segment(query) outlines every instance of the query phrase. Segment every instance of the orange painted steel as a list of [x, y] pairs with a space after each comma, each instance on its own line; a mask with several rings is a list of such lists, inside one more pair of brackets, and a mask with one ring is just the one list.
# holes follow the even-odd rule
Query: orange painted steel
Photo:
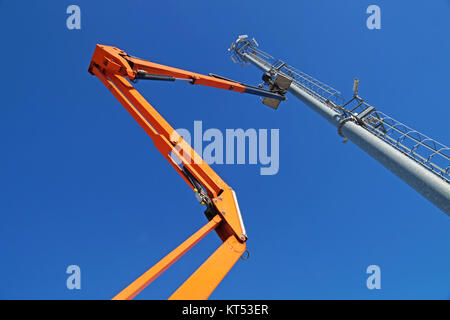
[[[172, 300], [183, 300], [187, 299], [192, 300], [202, 300], [207, 299], [214, 290], [245, 251], [245, 243], [240, 243], [234, 236], [230, 236], [203, 264], [203, 265], [194, 272], [172, 295], [169, 299]], [[197, 285], [201, 282], [201, 286]]]
[[222, 220], [219, 216], [216, 216], [203, 227], [185, 241], [151, 268], [114, 297], [113, 300], [128, 300], [132, 299], [154, 280], [189, 250], [202, 239], [211, 231], [215, 229]]
[[[127, 79], [134, 80], [139, 72], [146, 72], [152, 75], [167, 76], [189, 80], [194, 84], [200, 84], [233, 91], [244, 92], [246, 87], [239, 83], [199, 74], [154, 63], [129, 56], [123, 51], [114, 47], [97, 45], [88, 72], [98, 77], [152, 139], [156, 147], [195, 192], [203, 197], [202, 203], [208, 207], [205, 213], [210, 222], [193, 235], [172, 252], [114, 297], [115, 300], [132, 299], [157, 277], [169, 267], [209, 232], [215, 230], [221, 239], [223, 243], [185, 283], [172, 295], [170, 299], [206, 299], [245, 251], [247, 238], [240, 211], [234, 192], [166, 121], [140, 94]], [[173, 157], [177, 158], [181, 164], [174, 161]]]
[[243, 84], [200, 74], [159, 64], [147, 61], [130, 56], [122, 50], [114, 47], [102, 45], [97, 45], [92, 59], [90, 68], [95, 67], [99, 69], [104, 73], [115, 74], [134, 80], [138, 71], [142, 70], [152, 74], [171, 76], [181, 79], [193, 80], [193, 84], [199, 84], [243, 93], [246, 88]]

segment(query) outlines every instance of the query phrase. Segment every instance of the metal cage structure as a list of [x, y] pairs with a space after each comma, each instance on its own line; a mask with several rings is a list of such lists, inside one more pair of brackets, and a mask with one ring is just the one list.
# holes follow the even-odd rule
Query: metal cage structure
[[247, 35], [242, 35], [230, 45], [231, 58], [235, 63], [252, 64], [274, 77], [280, 74], [293, 80], [289, 91], [311, 108], [338, 128], [338, 133], [345, 138], [344, 143], [349, 139], [420, 193], [450, 216], [450, 148], [443, 144], [396, 120], [372, 106], [359, 96], [357, 90], [358, 80], [355, 78], [354, 95], [350, 100], [346, 100], [340, 92], [332, 87], [297, 69], [259, 49], [255, 39], [249, 39]]

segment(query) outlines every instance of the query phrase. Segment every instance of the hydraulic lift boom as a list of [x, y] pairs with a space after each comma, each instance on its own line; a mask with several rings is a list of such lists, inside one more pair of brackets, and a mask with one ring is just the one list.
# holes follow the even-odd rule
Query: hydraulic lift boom
[[212, 230], [216, 231], [223, 243], [173, 294], [169, 299], [207, 299], [212, 292], [245, 251], [247, 236], [235, 193], [204, 161], [139, 93], [127, 79], [134, 81], [141, 79], [146, 80], [174, 81], [179, 80], [187, 81], [192, 84], [199, 84], [237, 92], [255, 94], [271, 100], [282, 101], [286, 92], [283, 88], [275, 88], [270, 91], [248, 85], [215, 75], [207, 76], [154, 63], [130, 56], [120, 49], [111, 46], [97, 45], [89, 67], [89, 72], [99, 78], [153, 140], [155, 146], [194, 191], [199, 201], [206, 206], [205, 214], [209, 222], [154, 266], [113, 298], [118, 300], [132, 299], [156, 278]]

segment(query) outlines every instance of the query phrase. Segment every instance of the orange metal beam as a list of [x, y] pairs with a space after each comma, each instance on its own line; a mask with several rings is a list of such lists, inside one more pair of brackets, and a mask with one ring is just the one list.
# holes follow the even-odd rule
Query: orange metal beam
[[[194, 191], [198, 191], [198, 183], [208, 193], [205, 202], [207, 206], [207, 217], [211, 221], [202, 228], [121, 292], [113, 299], [132, 299], [150, 283], [163, 272], [209, 232], [215, 230], [224, 243], [203, 264], [170, 298], [175, 299], [187, 298], [192, 299], [203, 299], [208, 297], [235, 263], [245, 250], [245, 243], [247, 239], [236, 197], [233, 191], [176, 132], [166, 121], [139, 93], [126, 78], [133, 80], [137, 71], [142, 70], [155, 74], [175, 76], [185, 79], [191, 79], [197, 83], [230, 90], [242, 92], [245, 87], [234, 82], [201, 75], [182, 70], [156, 64], [131, 57], [124, 52], [116, 48], [107, 46], [97, 45], [88, 71], [97, 76], [147, 133], [152, 139], [157, 148]], [[181, 161], [181, 166], [172, 159], [171, 153]]]
[[174, 250], [166, 256], [155, 265], [128, 286], [113, 298], [113, 300], [131, 300], [155, 279], [167, 269], [210, 232], [215, 229], [222, 220], [219, 216], [216, 216]]
[[[180, 159], [183, 163], [192, 173], [201, 184], [205, 187], [212, 197], [217, 196], [227, 185], [203, 160], [187, 143], [181, 143], [184, 141], [176, 132], [142, 96], [125, 78], [114, 74], [111, 79], [116, 86], [136, 108], [145, 119], [158, 131], [159, 135], [163, 137], [171, 143], [164, 143], [163, 155], [168, 155], [177, 145], [179, 150], [183, 150], [183, 155]], [[154, 140], [157, 147], [159, 146], [158, 140]]]
[[[121, 76], [113, 75], [109, 76], [102, 74], [96, 67], [92, 71], [105, 85], [122, 104], [133, 117], [149, 135], [157, 148], [189, 185], [192, 188], [194, 188], [181, 169], [173, 160], [170, 156], [170, 152], [174, 153], [205, 188], [212, 198], [216, 199], [215, 204], [220, 214], [228, 213], [222, 217], [227, 221], [227, 225], [223, 226], [217, 230], [223, 241], [228, 238], [230, 234], [234, 233], [237, 237], [243, 241], [245, 240], [245, 233], [231, 189], [203, 160], [182, 138], [174, 134], [175, 131], [139, 93], [130, 83]], [[160, 134], [154, 127], [158, 127], [170, 137], [177, 137], [175, 141], [169, 141], [164, 134]]]
[[[133, 117], [144, 130], [152, 139], [155, 143], [160, 138], [158, 133], [152, 126], [139, 112], [117, 88], [111, 80], [104, 75], [96, 68], [94, 68], [93, 72], [103, 83], [112, 93], [116, 98], [125, 108]], [[191, 183], [186, 177], [178, 165], [169, 157], [167, 153], [164, 153], [158, 148], [163, 155], [186, 182], [193, 190], [194, 188]]]
[[172, 300], [202, 300], [207, 299], [237, 261], [241, 255], [246, 251], [246, 244], [238, 241], [234, 236], [230, 236], [186, 281], [172, 295], [169, 299]]
[[97, 44], [89, 69], [92, 73], [92, 68], [96, 67], [104, 73], [116, 74], [121, 75], [132, 80], [134, 80], [137, 70], [143, 70], [152, 74], [173, 76], [177, 78], [194, 80], [193, 84], [199, 84], [243, 93], [247, 87], [239, 83], [200, 74], [147, 61], [130, 56], [125, 52], [115, 47]]

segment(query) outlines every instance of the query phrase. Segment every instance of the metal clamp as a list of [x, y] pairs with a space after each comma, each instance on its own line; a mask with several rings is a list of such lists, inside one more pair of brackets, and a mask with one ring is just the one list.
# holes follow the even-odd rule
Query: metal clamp
[[348, 138], [343, 135], [342, 130], [343, 125], [348, 122], [351, 121], [355, 123], [357, 123], [357, 120], [356, 120], [351, 116], [340, 121], [338, 125], [337, 129], [339, 136], [340, 136], [344, 138], [343, 143], [344, 143], [348, 142]]

